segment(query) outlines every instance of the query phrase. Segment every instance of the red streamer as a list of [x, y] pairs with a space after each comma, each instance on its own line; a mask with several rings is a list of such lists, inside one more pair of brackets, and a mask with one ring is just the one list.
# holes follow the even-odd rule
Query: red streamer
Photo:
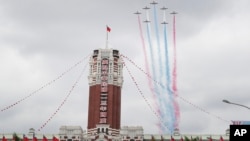
[[38, 130], [39, 131], [40, 131], [47, 125], [50, 120], [52, 120], [52, 118], [59, 112], [57, 111], [61, 111], [60, 110], [67, 100], [68, 98], [72, 93], [74, 89], [78, 83], [83, 74], [84, 71], [86, 70], [87, 64], [86, 64], [83, 69], [79, 76], [69, 91], [67, 95], [59, 106], [56, 110], [48, 119]]
[[48, 86], [49, 86], [61, 78], [66, 74], [72, 70], [72, 69], [76, 67], [89, 57], [91, 55], [88, 55], [68, 69], [60, 75], [54, 79], [50, 81], [38, 89], [34, 91], [28, 95], [15, 102], [12, 104], [1, 109], [1, 113], [2, 112], [9, 109], [14, 107], [15, 106], [19, 104], [25, 100], [36, 94], [43, 89]]

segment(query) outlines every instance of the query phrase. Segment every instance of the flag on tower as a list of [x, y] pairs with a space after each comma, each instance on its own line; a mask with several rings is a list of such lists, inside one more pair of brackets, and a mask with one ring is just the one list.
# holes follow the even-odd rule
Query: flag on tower
[[107, 27], [107, 32], [110, 32], [111, 30], [111, 29], [108, 25]]

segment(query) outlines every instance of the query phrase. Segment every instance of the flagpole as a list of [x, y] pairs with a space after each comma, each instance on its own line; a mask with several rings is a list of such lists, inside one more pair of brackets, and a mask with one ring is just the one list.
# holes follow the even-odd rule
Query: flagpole
[[106, 35], [106, 50], [108, 47], [108, 32], [112, 31], [111, 30], [111, 29], [107, 24], [106, 27], [107, 28], [106, 31], [107, 32]]
[[106, 50], [108, 47], [108, 31], [106, 31]]

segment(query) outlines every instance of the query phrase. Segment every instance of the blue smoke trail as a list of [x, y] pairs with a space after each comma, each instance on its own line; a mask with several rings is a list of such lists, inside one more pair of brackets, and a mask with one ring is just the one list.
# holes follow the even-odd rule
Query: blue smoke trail
[[[167, 126], [170, 127], [171, 133], [174, 131], [174, 120], [175, 122], [173, 115], [173, 110], [174, 110], [172, 105], [172, 95], [171, 97], [172, 92], [169, 86], [171, 84], [167, 85], [167, 89], [161, 87], [160, 92], [162, 93], [160, 94], [165, 96], [161, 96], [159, 97], [164, 101], [161, 110], [162, 108], [162, 120], [163, 118], [165, 122], [166, 121], [165, 125], [169, 124], [171, 124]], [[161, 52], [160, 42], [159, 31], [157, 19], [157, 12], [155, 4], [154, 6], [154, 17], [156, 37], [157, 41], [158, 55], [159, 69], [160, 73], [157, 80], [159, 80], [162, 85], [163, 83], [163, 82], [162, 78], [167, 77], [165, 80], [168, 82], [166, 83], [170, 83], [169, 70], [169, 65], [166, 66], [166, 76], [163, 72], [163, 62], [162, 60], [163, 58], [161, 54], [162, 50]], [[168, 93], [169, 101], [169, 102], [166, 101], [167, 99], [166, 95], [163, 94]], [[165, 47], [167, 44], [167, 40], [165, 40]], [[168, 62], [168, 57], [164, 60], [167, 60]], [[162, 130], [165, 132], [166, 132], [166, 130]], [[167, 53], [168, 53], [169, 52], [164, 52]], [[164, 128], [163, 126], [162, 129]], [[165, 54], [167, 55], [169, 54]], [[168, 63], [167, 61], [166, 63]]]
[[166, 69], [165, 68], [166, 72], [166, 77], [167, 83], [166, 81], [167, 90], [168, 94], [172, 96], [172, 92], [173, 93], [170, 87], [171, 87], [170, 73], [169, 60], [168, 52], [167, 39], [167, 31], [166, 24], [164, 24], [164, 34], [165, 48], [165, 59], [166, 67], [165, 65]]
[[168, 53], [167, 36], [167, 27], [165, 23], [164, 26], [164, 35], [165, 51], [165, 57], [166, 67], [165, 65], [166, 69], [165, 68], [166, 72], [166, 77], [167, 83], [166, 81], [167, 91], [169, 95], [170, 103], [171, 104], [169, 104], [171, 108], [170, 116], [171, 120], [170, 118], [172, 126], [174, 129], [175, 119], [176, 119], [173, 109], [174, 109], [173, 106], [173, 99], [174, 101], [173, 95], [173, 91], [171, 89], [171, 85], [170, 74], [169, 59]]
[[[154, 65], [156, 65], [154, 59], [155, 59], [153, 50], [152, 39], [150, 25], [150, 24], [148, 21], [147, 26], [147, 34], [149, 46], [151, 61], [151, 66], [153, 77], [155, 80], [157, 77], [156, 72], [156, 68], [158, 68]], [[162, 110], [162, 107], [164, 107], [163, 101], [162, 100], [164, 99], [160, 98], [160, 96], [159, 85], [158, 85], [154, 83], [153, 86], [154, 90], [156, 95], [157, 101], [156, 105], [158, 113], [161, 119], [163, 119], [164, 114], [161, 112], [165, 110]], [[149, 15], [148, 11], [146, 11], [146, 18], [147, 16], [146, 20], [149, 21]], [[162, 129], [162, 125], [160, 124], [158, 125], [161, 125], [159, 129], [161, 133], [163, 131]]]
[[[147, 23], [147, 34], [150, 51], [151, 61], [152, 70], [153, 78], [157, 77], [156, 76], [156, 71], [154, 66], [153, 65], [154, 59], [154, 55], [153, 51], [151, 38], [150, 29], [150, 25], [151, 24]], [[156, 86], [154, 83], [154, 88]]]
[[[152, 72], [153, 78], [156, 78], [156, 67], [153, 65], [155, 65], [154, 62], [154, 56], [152, 42], [150, 28], [150, 23], [147, 23], [147, 34], [149, 46], [151, 59]], [[164, 115], [166, 114], [163, 112], [167, 110], [163, 109], [161, 109], [165, 107], [164, 104], [165, 106], [167, 102], [166, 102], [164, 98], [161, 97], [159, 89], [159, 85], [155, 84], [154, 85], [154, 90], [157, 95], [159, 110], [158, 108], [161, 119], [164, 119]], [[165, 131], [167, 130], [165, 128], [161, 126], [160, 130]], [[168, 124], [167, 127], [169, 127]]]
[[[163, 72], [162, 67], [163, 69], [162, 64], [163, 64], [162, 61], [161, 53], [160, 42], [159, 32], [158, 23], [157, 18], [158, 20], [157, 15], [156, 7], [154, 4], [154, 15], [155, 29], [157, 42], [158, 54], [159, 67], [160, 73], [159, 78], [161, 78], [163, 76]], [[161, 80], [161, 79], [157, 79], [160, 80]]]

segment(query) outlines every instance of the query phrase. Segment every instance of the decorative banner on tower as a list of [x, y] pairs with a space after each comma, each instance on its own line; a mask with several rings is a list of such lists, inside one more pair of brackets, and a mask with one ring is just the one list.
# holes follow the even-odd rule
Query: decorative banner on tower
[[99, 119], [100, 117], [99, 123], [102, 124], [106, 124], [107, 122], [107, 108], [108, 92], [108, 75], [109, 63], [108, 59], [104, 58], [106, 59], [102, 59], [101, 64], [101, 85], [100, 102], [100, 114]]

